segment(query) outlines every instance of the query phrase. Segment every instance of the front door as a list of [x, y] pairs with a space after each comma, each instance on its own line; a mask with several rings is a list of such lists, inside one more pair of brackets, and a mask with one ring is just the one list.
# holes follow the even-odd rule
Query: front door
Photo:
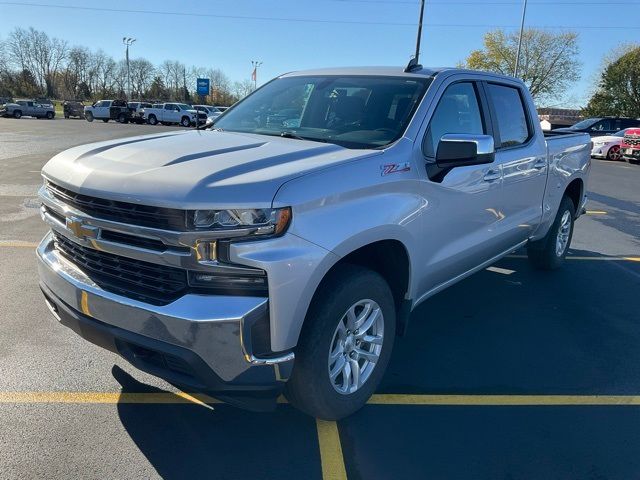
[[463, 81], [450, 84], [445, 89], [426, 129], [422, 149], [426, 164], [426, 177], [421, 187], [426, 206], [423, 221], [422, 249], [420, 253], [422, 277], [418, 281], [419, 295], [423, 295], [441, 286], [501, 253], [495, 231], [499, 230], [502, 219], [501, 185], [502, 177], [500, 166], [495, 163], [471, 166], [456, 167], [448, 171], [439, 169], [435, 163], [435, 156], [440, 138], [445, 134], [459, 133], [466, 134], [491, 134], [491, 126], [485, 100], [482, 96], [480, 86], [474, 82]]

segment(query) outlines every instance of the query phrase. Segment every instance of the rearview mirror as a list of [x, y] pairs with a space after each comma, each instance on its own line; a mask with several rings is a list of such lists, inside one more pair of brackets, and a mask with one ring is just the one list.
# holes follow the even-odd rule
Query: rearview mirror
[[488, 135], [460, 134], [445, 134], [441, 138], [438, 144], [436, 155], [436, 164], [441, 168], [448, 168], [493, 163], [495, 156], [494, 138]]

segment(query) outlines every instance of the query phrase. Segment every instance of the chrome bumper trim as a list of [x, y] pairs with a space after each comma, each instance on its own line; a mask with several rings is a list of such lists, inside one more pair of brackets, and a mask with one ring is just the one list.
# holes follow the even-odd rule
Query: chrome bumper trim
[[268, 299], [263, 297], [223, 296], [188, 294], [167, 305], [157, 307], [103, 290], [74, 265], [58, 254], [53, 245], [52, 233], [48, 233], [37, 249], [39, 275], [41, 280], [58, 299], [82, 314], [113, 326], [154, 339], [192, 350], [204, 360], [219, 377], [226, 381], [234, 381], [249, 369], [271, 365], [277, 378], [277, 365], [294, 359], [293, 351], [279, 357], [263, 359], [252, 355], [248, 332], [251, 325], [246, 322], [247, 318], [268, 311]]

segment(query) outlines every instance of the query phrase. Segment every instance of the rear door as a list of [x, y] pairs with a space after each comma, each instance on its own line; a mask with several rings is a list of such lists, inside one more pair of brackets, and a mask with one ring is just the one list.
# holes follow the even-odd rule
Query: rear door
[[502, 168], [503, 200], [501, 213], [504, 217], [501, 226], [504, 234], [505, 248], [526, 240], [538, 225], [542, 216], [543, 200], [548, 172], [546, 144], [540, 130], [537, 135], [534, 123], [537, 119], [537, 114], [529, 109], [528, 93], [519, 83], [485, 82], [484, 86], [486, 90], [494, 125], [494, 139], [496, 147], [496, 163]]
[[174, 104], [165, 104], [163, 115], [163, 120], [166, 122], [175, 123], [179, 122], [178, 115], [179, 114], [178, 107]]
[[95, 108], [94, 109], [94, 117], [101, 119], [109, 118], [109, 109], [112, 101], [108, 101], [104, 100], [97, 103]]

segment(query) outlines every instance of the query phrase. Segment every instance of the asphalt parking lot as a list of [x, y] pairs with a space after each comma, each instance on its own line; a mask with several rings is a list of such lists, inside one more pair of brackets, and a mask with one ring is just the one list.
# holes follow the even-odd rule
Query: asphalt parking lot
[[90, 123], [80, 120], [0, 119], [0, 478], [92, 478], [341, 479], [640, 479], [640, 166], [593, 160], [588, 211], [577, 223], [569, 259], [564, 269], [553, 273], [533, 271], [520, 251], [429, 300], [413, 314], [407, 336], [398, 339], [389, 369], [380, 389], [364, 409], [340, 423], [317, 422], [282, 402], [274, 413], [251, 413], [179, 391], [162, 381], [135, 370], [118, 357], [86, 342], [53, 320], [38, 289], [34, 249], [46, 230], [39, 217], [36, 194], [42, 165], [57, 152], [82, 143], [167, 130], [171, 127]]

